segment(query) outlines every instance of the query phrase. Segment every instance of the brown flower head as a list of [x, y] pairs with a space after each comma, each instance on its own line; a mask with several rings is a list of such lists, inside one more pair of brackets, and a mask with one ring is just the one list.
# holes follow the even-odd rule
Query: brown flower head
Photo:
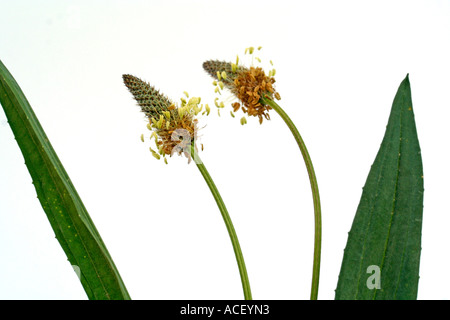
[[[263, 117], [270, 121], [269, 110], [272, 108], [263, 102], [261, 98], [270, 99], [280, 99], [280, 94], [274, 89], [275, 77], [275, 69], [271, 70], [267, 76], [262, 67], [256, 67], [252, 66], [249, 68], [238, 65], [239, 58], [237, 58], [236, 63], [214, 60], [205, 61], [202, 66], [206, 72], [216, 80], [212, 83], [216, 86], [215, 92], [219, 93], [225, 88], [229, 89], [240, 102], [232, 102], [233, 112], [237, 112], [242, 107], [243, 112], [251, 116], [257, 116], [261, 124], [263, 121]], [[224, 103], [218, 103], [218, 98], [216, 98], [216, 106], [220, 108], [224, 107]], [[253, 53], [253, 48], [247, 48], [246, 52]], [[241, 121], [242, 125], [247, 121]]]
[[[152, 131], [150, 139], [155, 138], [155, 142], [157, 151], [149, 148], [155, 158], [159, 159], [163, 157], [165, 162], [167, 163], [166, 155], [183, 154], [191, 161], [190, 148], [193, 143], [194, 147], [197, 137], [197, 116], [200, 112], [209, 114], [209, 106], [205, 104], [205, 111], [202, 112], [204, 106], [200, 104], [201, 98], [193, 97], [188, 100], [181, 98], [181, 106], [176, 105], [152, 86], [138, 78], [131, 75], [123, 75], [123, 81], [148, 119], [147, 128]], [[190, 96], [185, 92], [186, 98]], [[143, 134], [140, 138], [144, 141]]]

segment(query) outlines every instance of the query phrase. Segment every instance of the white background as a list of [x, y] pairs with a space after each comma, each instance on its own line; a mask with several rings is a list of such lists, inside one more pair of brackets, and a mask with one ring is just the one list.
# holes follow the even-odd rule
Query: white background
[[[323, 245], [319, 299], [333, 299], [345, 244], [369, 169], [381, 143], [394, 95], [408, 72], [410, 77], [414, 110], [424, 164], [425, 194], [419, 299], [449, 299], [448, 278], [450, 232], [448, 147], [450, 110], [450, 1], [50, 1], [0, 1], [0, 58], [21, 86], [103, 238], [133, 299], [243, 299], [242, 289], [232, 247], [217, 206], [196, 166], [179, 157], [170, 158], [168, 165], [154, 159], [139, 136], [148, 133], [144, 117], [122, 82], [121, 74], [130, 73], [152, 83], [176, 102], [185, 90], [213, 106], [214, 97], [212, 81], [201, 68], [204, 59], [234, 60], [238, 53], [243, 61], [245, 47], [262, 46], [262, 62], [273, 61], [277, 70], [276, 87], [283, 99], [279, 102], [300, 130], [313, 160], [321, 194], [323, 217]], [[271, 120], [260, 125], [255, 117], [245, 126], [239, 125], [240, 111], [233, 120], [226, 108], [219, 119], [215, 107], [210, 116], [202, 119], [201, 141], [206, 148], [200, 154], [225, 200], [241, 243], [255, 299], [309, 299], [313, 243], [313, 208], [309, 182], [301, 155], [288, 128], [276, 113], [271, 113]], [[87, 299], [85, 294], [62, 250], [39, 203], [28, 172], [4, 114], [0, 111], [0, 299]]]

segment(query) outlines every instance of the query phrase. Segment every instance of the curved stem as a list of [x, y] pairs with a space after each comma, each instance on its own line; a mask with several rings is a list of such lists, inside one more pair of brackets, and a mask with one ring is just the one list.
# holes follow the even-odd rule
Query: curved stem
[[207, 170], [197, 153], [194, 146], [191, 146], [191, 154], [198, 168], [205, 180], [208, 186], [212, 193], [221, 213], [230, 237], [238, 266], [245, 298], [247, 300], [252, 300], [252, 298], [249, 280], [243, 256], [242, 251], [239, 244], [238, 238], [227, 210], [225, 205], [219, 192]]
[[319, 191], [313, 165], [305, 144], [300, 134], [292, 121], [280, 106], [274, 101], [267, 98], [261, 98], [262, 102], [271, 107], [278, 113], [285, 122], [291, 131], [299, 147], [305, 162], [311, 185], [313, 199], [315, 220], [314, 254], [312, 279], [311, 296], [311, 300], [317, 300], [319, 283], [321, 248], [321, 212]]

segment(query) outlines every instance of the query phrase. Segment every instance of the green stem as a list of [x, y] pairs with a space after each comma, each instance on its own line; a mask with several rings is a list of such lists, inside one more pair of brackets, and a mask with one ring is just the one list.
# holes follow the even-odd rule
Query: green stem
[[213, 195], [221, 213], [230, 237], [238, 266], [245, 298], [247, 300], [252, 300], [252, 298], [249, 280], [245, 264], [243, 255], [239, 243], [238, 238], [227, 210], [222, 198], [219, 192], [207, 170], [197, 153], [194, 146], [191, 146], [191, 154], [197, 166], [200, 171]]
[[294, 124], [287, 114], [284, 111], [276, 102], [267, 98], [261, 98], [262, 102], [271, 107], [278, 113], [285, 122], [291, 131], [299, 147], [305, 162], [310, 181], [312, 192], [314, 208], [315, 222], [314, 251], [312, 282], [311, 293], [311, 300], [317, 300], [319, 283], [321, 248], [321, 212], [319, 192], [316, 178], [312, 162], [311, 160], [305, 144]]

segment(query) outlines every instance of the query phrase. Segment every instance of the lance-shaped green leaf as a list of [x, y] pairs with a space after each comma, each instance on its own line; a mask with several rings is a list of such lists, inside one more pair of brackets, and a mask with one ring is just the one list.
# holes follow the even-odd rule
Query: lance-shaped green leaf
[[384, 138], [363, 189], [362, 195], [347, 241], [335, 296], [336, 299], [416, 299], [418, 289], [423, 203], [423, 174], [421, 153], [417, 135], [413, 111], [409, 79], [407, 75], [400, 86], [394, 100]]
[[30, 105], [17, 83], [0, 60], [0, 101], [25, 160], [26, 165], [30, 174], [40, 202], [47, 216], [57, 238], [67, 257], [80, 279], [89, 299], [131, 299], [109, 253], [71, 181], [49, 141]]

